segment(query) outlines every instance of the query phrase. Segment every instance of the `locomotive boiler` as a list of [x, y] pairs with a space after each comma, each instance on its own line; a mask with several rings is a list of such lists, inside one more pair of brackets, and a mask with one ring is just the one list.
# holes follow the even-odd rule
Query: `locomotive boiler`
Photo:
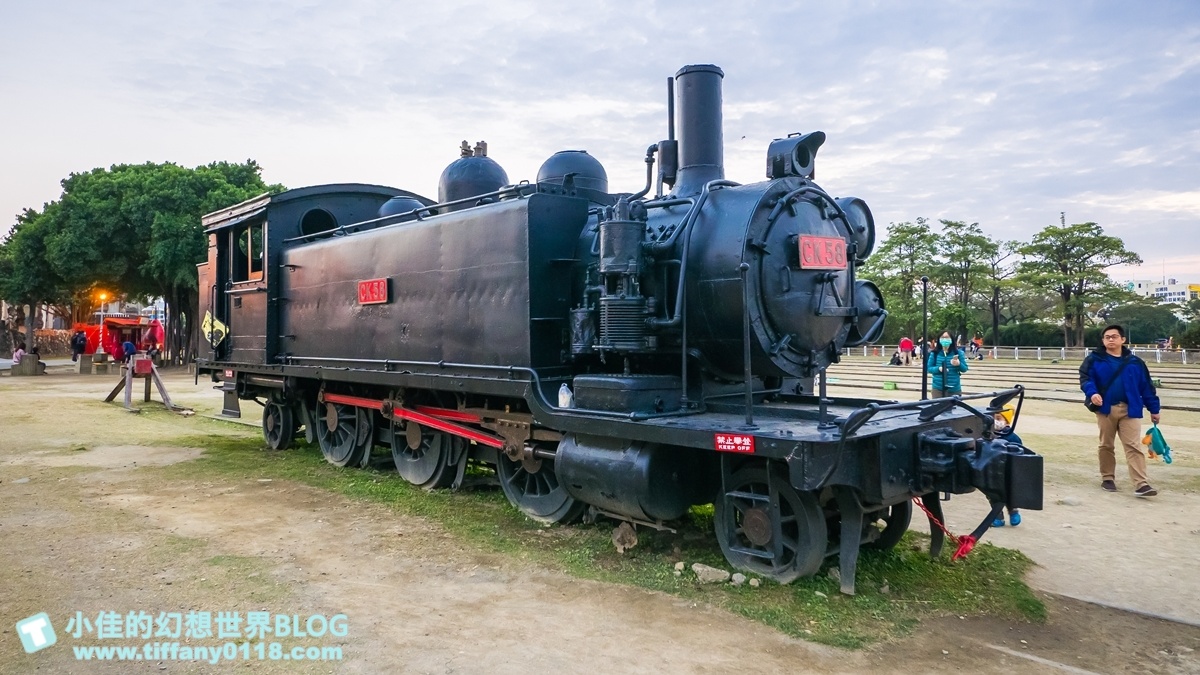
[[[406, 481], [427, 488], [459, 487], [470, 462], [491, 468], [510, 503], [534, 520], [567, 523], [588, 514], [666, 530], [693, 506], [713, 503], [715, 536], [731, 566], [784, 583], [816, 572], [827, 556], [838, 556], [844, 592], [852, 592], [860, 546], [892, 547], [910, 525], [913, 497], [923, 497], [931, 519], [940, 516], [939, 493], [982, 492], [993, 507], [1042, 508], [1041, 458], [1029, 449], [991, 437], [992, 412], [1023, 395], [1021, 388], [946, 399], [899, 402], [831, 397], [826, 390], [825, 370], [848, 348], [877, 339], [886, 319], [886, 302], [875, 285], [855, 275], [875, 244], [874, 218], [862, 199], [832, 197], [814, 182], [816, 156], [826, 137], [818, 131], [779, 138], [766, 147], [765, 180], [743, 185], [724, 178], [721, 109], [723, 72], [714, 65], [682, 67], [668, 82], [668, 137], [647, 147], [645, 185], [637, 192], [610, 192], [605, 168], [585, 151], [559, 151], [542, 164], [535, 181], [512, 184], [483, 144], [463, 145], [460, 158], [443, 172], [437, 201], [395, 188], [357, 184], [324, 185], [260, 197], [205, 216], [210, 255], [199, 267], [205, 352], [197, 365], [224, 389], [226, 415], [240, 415], [240, 400], [259, 401], [266, 445], [282, 450], [300, 430], [337, 466], [366, 466], [379, 447]], [[942, 548], [940, 529], [933, 527], [933, 554]]]

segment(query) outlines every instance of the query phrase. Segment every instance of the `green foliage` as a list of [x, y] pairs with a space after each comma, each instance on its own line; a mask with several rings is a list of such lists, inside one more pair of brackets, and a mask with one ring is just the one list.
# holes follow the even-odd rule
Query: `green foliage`
[[1000, 326], [1003, 320], [1003, 310], [1007, 306], [1011, 317], [1013, 302], [1021, 295], [1021, 284], [1015, 279], [1020, 243], [1015, 241], [1009, 241], [998, 245], [994, 252], [986, 260], [987, 266], [983, 281], [987, 312], [991, 327], [989, 343], [995, 344], [995, 336], [999, 334]]
[[0, 297], [21, 304], [39, 304], [45, 302], [56, 302], [67, 294], [62, 280], [55, 275], [48, 259], [48, 240], [53, 233], [53, 221], [59, 209], [57, 204], [49, 204], [43, 212], [27, 209], [17, 218], [17, 222], [5, 241], [0, 246]]
[[1181, 333], [1184, 327], [1182, 322], [1176, 317], [1173, 310], [1175, 306], [1161, 304], [1152, 298], [1144, 298], [1137, 302], [1116, 307], [1108, 313], [1106, 323], [1120, 323], [1126, 330], [1131, 342], [1141, 344], [1150, 343], [1159, 338], [1172, 337]]
[[[51, 233], [52, 221], [58, 209], [57, 205], [50, 204], [41, 212], [28, 209], [18, 216], [16, 224], [0, 247], [0, 297], [17, 306], [16, 313], [24, 320], [25, 328], [24, 340], [30, 348], [35, 345], [34, 320], [19, 306], [24, 305], [35, 307], [43, 303], [55, 304], [69, 296], [69, 292], [50, 266], [47, 253], [47, 241]], [[22, 340], [15, 333], [10, 339], [12, 345]]]
[[994, 343], [1009, 346], [1063, 346], [1063, 334], [1060, 326], [1041, 322], [1034, 322], [1030, 321], [1001, 326], [999, 340]]
[[914, 222], [893, 223], [889, 226], [887, 236], [875, 252], [859, 270], [859, 277], [872, 280], [879, 286], [885, 300], [889, 316], [884, 340], [891, 342], [901, 335], [918, 336], [922, 322], [922, 290], [921, 277], [930, 274], [936, 264], [935, 251], [936, 237], [925, 218], [919, 218]]
[[1186, 322], [1193, 324], [1200, 321], [1200, 298], [1192, 298], [1180, 308], [1181, 310]]
[[267, 186], [260, 177], [261, 168], [252, 159], [238, 165], [222, 161], [190, 169], [170, 163], [113, 166], [70, 175], [62, 181], [63, 192], [59, 200], [46, 205], [42, 212], [28, 210], [18, 218], [17, 228], [0, 247], [0, 296], [17, 301], [55, 302], [77, 297], [98, 286], [129, 297], [163, 296], [168, 302], [168, 312], [177, 327], [185, 322], [196, 296], [196, 265], [205, 259], [206, 243], [200, 216], [269, 191], [282, 191], [282, 186]]
[[1196, 349], [1200, 348], [1200, 321], [1192, 321], [1188, 328], [1179, 337], [1177, 343], [1181, 348], [1190, 349]]
[[47, 250], [52, 267], [70, 288], [82, 288], [96, 284], [107, 285], [133, 296], [166, 295], [175, 287], [196, 288], [195, 264], [203, 261], [206, 247], [200, 219], [203, 214], [250, 198], [269, 190], [259, 176], [260, 167], [250, 159], [244, 164], [215, 163], [190, 170], [173, 164], [120, 165], [73, 175], [64, 180], [60, 211]]
[[962, 221], [940, 220], [944, 232], [936, 238], [936, 248], [939, 258], [933, 276], [945, 301], [945, 307], [938, 314], [939, 325], [951, 330], [952, 334], [972, 337], [982, 328], [973, 305], [982, 291], [990, 290], [986, 284], [989, 274], [988, 261], [996, 258], [1000, 250], [1000, 244], [984, 234], [978, 223], [966, 223]]
[[[890, 318], [882, 342], [895, 343], [902, 336], [919, 337], [922, 318], [920, 277], [929, 276], [929, 333], [935, 335], [944, 330], [967, 339], [983, 333], [987, 343], [1020, 346], [1083, 345], [1089, 323], [1106, 319], [1116, 308], [1153, 306], [1110, 281], [1105, 270], [1116, 264], [1136, 264], [1141, 260], [1118, 237], [1106, 236], [1100, 226], [1094, 223], [1046, 227], [1028, 243], [998, 241], [985, 234], [978, 223], [941, 219], [942, 232], [934, 233], [924, 218], [892, 225], [877, 251], [859, 271], [859, 277], [875, 281], [883, 292]], [[1160, 337], [1183, 331], [1160, 309], [1138, 309], [1115, 315], [1134, 324], [1138, 333], [1155, 332]], [[1200, 299], [1182, 311], [1200, 319]], [[1056, 322], [1047, 322], [1052, 317], [1062, 317]]]
[[1105, 235], [1102, 227], [1093, 222], [1064, 226], [1049, 226], [1034, 236], [1030, 244], [1021, 247], [1020, 252], [1025, 258], [1019, 266], [1021, 277], [1031, 285], [1057, 295], [1064, 324], [1071, 327], [1071, 346], [1083, 344], [1085, 321], [1089, 311], [1124, 294], [1108, 277], [1104, 270], [1118, 264], [1141, 264], [1141, 257], [1126, 248], [1121, 238]]

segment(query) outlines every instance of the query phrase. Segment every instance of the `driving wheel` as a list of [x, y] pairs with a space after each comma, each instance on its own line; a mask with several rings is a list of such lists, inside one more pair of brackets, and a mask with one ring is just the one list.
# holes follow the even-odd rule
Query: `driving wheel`
[[262, 423], [263, 436], [266, 444], [272, 450], [284, 450], [290, 445], [294, 438], [296, 426], [291, 405], [281, 398], [272, 397], [264, 404]]
[[316, 422], [318, 442], [325, 458], [329, 463], [342, 467], [361, 464], [369, 452], [372, 439], [370, 418], [366, 411], [349, 405], [330, 403], [319, 403], [314, 414]]
[[728, 491], [715, 502], [714, 527], [721, 548], [728, 562], [736, 568], [768, 578], [782, 584], [816, 573], [823, 561], [828, 542], [825, 518], [817, 498], [810, 492], [798, 491], [783, 478], [761, 466], [750, 466], [735, 471], [726, 487]]
[[503, 492], [513, 506], [532, 519], [545, 523], [567, 523], [579, 519], [587, 505], [573, 498], [559, 482], [551, 460], [537, 458], [531, 455], [514, 460], [501, 450], [497, 455], [497, 473]]
[[455, 436], [430, 429], [409, 420], [402, 432], [394, 422], [391, 446], [392, 454], [397, 472], [407, 482], [425, 489], [434, 489], [449, 486], [455, 476], [454, 468], [449, 462], [458, 457], [464, 441]]

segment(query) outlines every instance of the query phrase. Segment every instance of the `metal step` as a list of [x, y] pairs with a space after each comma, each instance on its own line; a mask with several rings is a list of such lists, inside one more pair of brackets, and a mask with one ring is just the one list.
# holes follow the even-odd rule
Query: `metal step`
[[763, 495], [739, 491], [726, 492], [727, 497], [747, 500], [752, 501], [758, 501], [770, 503], [770, 495]]
[[755, 550], [737, 546], [731, 546], [730, 551], [764, 559], [767, 560], [774, 560], [775, 557], [773, 553], [766, 551]]

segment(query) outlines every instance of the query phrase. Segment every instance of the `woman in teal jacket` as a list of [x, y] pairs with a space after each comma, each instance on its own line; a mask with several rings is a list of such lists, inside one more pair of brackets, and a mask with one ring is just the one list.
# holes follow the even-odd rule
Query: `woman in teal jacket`
[[948, 332], [942, 332], [938, 345], [925, 363], [927, 370], [932, 376], [931, 384], [932, 398], [938, 398], [962, 394], [961, 374], [968, 371], [968, 361], [964, 352], [956, 347], [953, 340]]

